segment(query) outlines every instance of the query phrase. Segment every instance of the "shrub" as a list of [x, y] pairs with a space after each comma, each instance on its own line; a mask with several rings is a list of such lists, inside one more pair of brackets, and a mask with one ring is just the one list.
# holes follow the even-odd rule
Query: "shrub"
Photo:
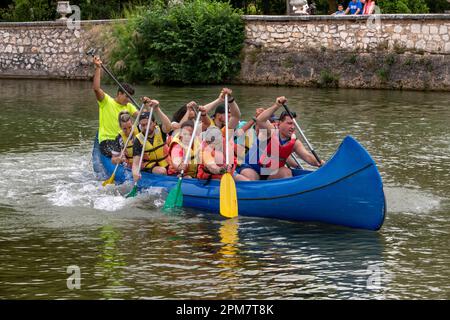
[[50, 0], [51, 6], [48, 0], [15, 0], [9, 6], [1, 11], [1, 19], [9, 21], [42, 21], [51, 20], [55, 18], [56, 12], [56, 3]]
[[244, 41], [244, 24], [239, 11], [234, 9], [227, 3], [202, 0], [194, 0], [167, 7], [163, 3], [155, 4], [132, 18], [128, 25], [119, 27], [116, 31], [117, 45], [114, 49], [111, 56], [113, 63], [123, 67], [121, 71], [130, 80], [139, 80], [148, 79], [155, 83], [183, 84], [194, 83], [218, 83], [233, 77], [240, 70], [240, 61], [239, 57]]
[[335, 88], [339, 87], [339, 75], [333, 73], [328, 70], [322, 70], [320, 74], [320, 78], [318, 82], [318, 86], [322, 88]]
[[428, 13], [429, 9], [425, 1], [426, 0], [379, 0], [375, 2], [380, 8], [382, 13], [386, 14], [391, 13]]

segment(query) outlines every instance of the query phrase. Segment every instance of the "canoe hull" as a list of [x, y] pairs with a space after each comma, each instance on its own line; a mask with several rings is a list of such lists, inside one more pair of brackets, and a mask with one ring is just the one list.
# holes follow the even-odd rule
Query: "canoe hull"
[[[381, 177], [373, 160], [364, 148], [355, 140], [351, 137], [346, 137], [336, 152], [324, 166], [314, 172], [295, 170], [293, 178], [269, 181], [236, 182], [238, 201], [239, 214], [246, 216], [262, 217], [301, 221], [314, 221], [356, 228], [372, 230], [378, 230], [383, 224], [386, 212], [386, 206]], [[184, 206], [219, 214], [220, 181], [213, 180], [208, 183], [202, 180], [192, 179], [185, 179], [182, 184]], [[161, 176], [144, 173], [137, 187], [142, 188], [158, 187], [169, 190], [177, 184], [177, 177]], [[115, 169], [109, 158], [100, 154], [98, 143], [94, 143], [93, 155], [94, 171], [103, 179], [108, 177]], [[116, 174], [116, 183], [119, 184], [132, 179], [130, 170], [120, 167]]]

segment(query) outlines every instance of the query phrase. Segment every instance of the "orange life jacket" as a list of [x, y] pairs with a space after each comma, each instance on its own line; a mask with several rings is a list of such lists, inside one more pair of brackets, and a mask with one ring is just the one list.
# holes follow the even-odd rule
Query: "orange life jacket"
[[[179, 133], [170, 139], [168, 155], [167, 161], [169, 164], [168, 171], [168, 175], [174, 175], [178, 173], [177, 169], [175, 167], [172, 162], [171, 153], [174, 146], [178, 144], [183, 148], [184, 153], [183, 158], [187, 151], [188, 146], [187, 146], [181, 141]], [[199, 142], [195, 138], [190, 154], [190, 159], [188, 162], [188, 167], [184, 174], [195, 178], [197, 175], [198, 164], [196, 162], [197, 153], [199, 149]]]
[[[223, 174], [214, 174], [210, 172], [209, 171], [206, 166], [203, 163], [198, 166], [197, 177], [199, 179], [207, 180], [208, 179], [221, 179], [221, 178]], [[236, 168], [236, 157], [233, 157], [232, 162], [233, 160], [233, 166], [230, 172], [232, 176]], [[208, 144], [204, 141], [203, 140], [201, 147], [202, 152], [207, 148]], [[222, 154], [223, 160], [223, 164], [216, 164], [220, 167], [226, 167], [225, 158], [224, 154], [223, 156]], [[216, 156], [216, 150], [211, 151], [211, 156], [214, 157]], [[224, 145], [224, 149], [225, 151], [225, 147]], [[221, 151], [217, 151], [218, 153]]]

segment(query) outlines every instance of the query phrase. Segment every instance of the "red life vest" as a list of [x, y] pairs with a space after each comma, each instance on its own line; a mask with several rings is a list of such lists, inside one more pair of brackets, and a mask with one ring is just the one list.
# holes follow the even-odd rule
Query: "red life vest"
[[272, 164], [272, 157], [271, 159], [272, 151], [272, 143], [274, 146], [274, 148], [278, 148], [279, 152], [278, 155], [279, 159], [278, 164], [278, 168], [284, 167], [288, 158], [292, 154], [296, 141], [295, 135], [292, 135], [290, 141], [282, 145], [280, 143], [280, 138], [277, 133], [277, 136], [273, 135], [267, 142], [266, 152], [263, 153], [259, 160], [259, 165], [266, 168], [270, 168]]

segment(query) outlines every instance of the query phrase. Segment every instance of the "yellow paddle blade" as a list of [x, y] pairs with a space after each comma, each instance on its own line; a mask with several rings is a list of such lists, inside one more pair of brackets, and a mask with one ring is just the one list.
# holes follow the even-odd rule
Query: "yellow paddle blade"
[[230, 173], [227, 173], [222, 176], [220, 184], [220, 214], [228, 218], [232, 218], [237, 216], [238, 212], [237, 193], [235, 183]]
[[115, 179], [115, 174], [113, 174], [109, 179], [105, 180], [102, 184], [103, 187], [107, 186], [105, 185], [113, 184]]

